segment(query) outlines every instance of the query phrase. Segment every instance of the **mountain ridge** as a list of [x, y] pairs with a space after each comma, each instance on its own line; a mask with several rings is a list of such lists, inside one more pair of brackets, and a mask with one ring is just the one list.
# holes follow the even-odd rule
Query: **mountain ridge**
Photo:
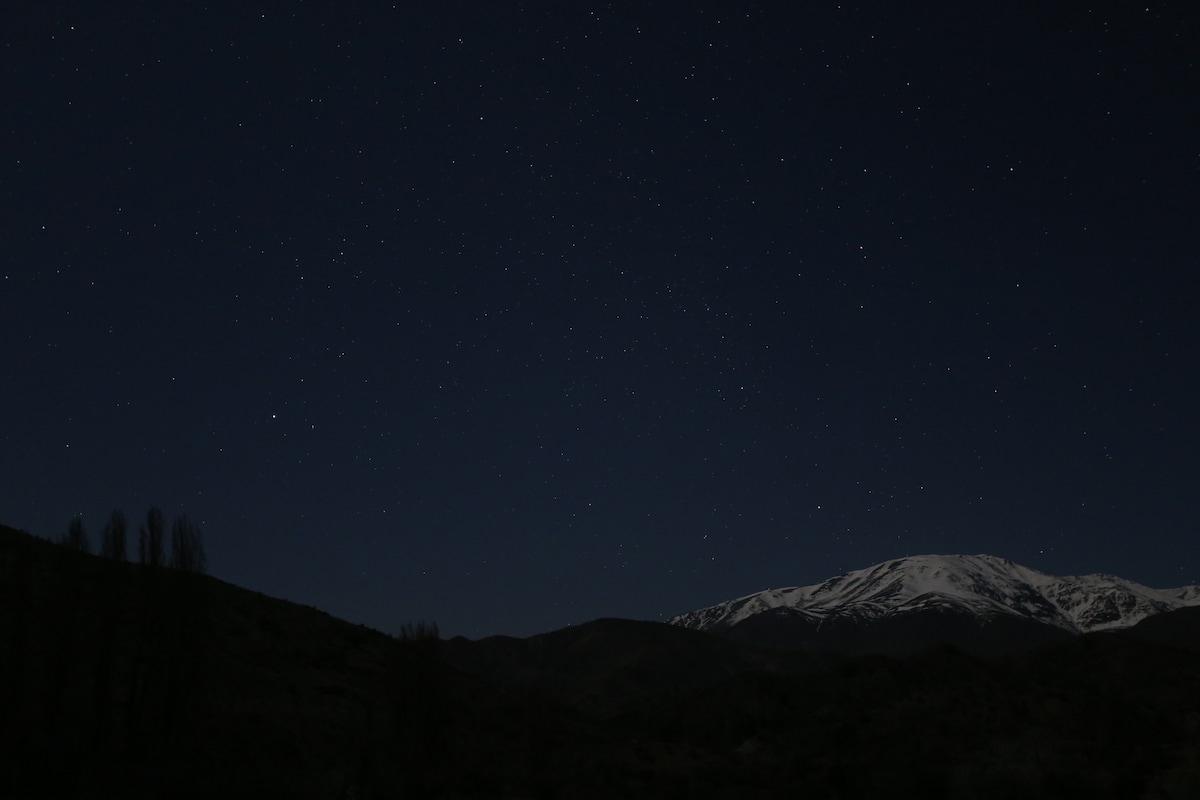
[[768, 589], [672, 617], [669, 624], [764, 642], [768, 635], [776, 646], [790, 637], [798, 643], [819, 640], [822, 629], [833, 627], [841, 629], [894, 626], [902, 621], [956, 618], [957, 625], [970, 618], [983, 625], [1015, 620], [1056, 629], [1068, 635], [1128, 628], [1151, 616], [1179, 608], [1200, 605], [1200, 586], [1156, 589], [1113, 575], [1053, 576], [996, 556], [929, 554], [890, 560], [806, 586]]

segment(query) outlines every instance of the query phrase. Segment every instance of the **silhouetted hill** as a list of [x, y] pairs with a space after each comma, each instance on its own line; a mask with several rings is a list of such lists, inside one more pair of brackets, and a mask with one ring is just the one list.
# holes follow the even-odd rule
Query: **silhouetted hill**
[[1189, 607], [1149, 617], [1126, 631], [1127, 635], [1147, 641], [1194, 650], [1200, 650], [1200, 607]]
[[0, 527], [0, 794], [6, 798], [164, 797], [735, 798], [757, 796], [823, 798], [1194, 798], [1200, 795], [1200, 681], [1194, 648], [1195, 615], [1174, 611], [1119, 634], [1090, 634], [1017, 655], [986, 659], [949, 647], [931, 647], [908, 656], [817, 657], [756, 647], [673, 626], [608, 618], [526, 639], [438, 640], [420, 634], [403, 640], [201, 576], [101, 560]]
[[776, 608], [759, 613], [736, 626], [718, 631], [719, 635], [750, 645], [762, 645], [811, 653], [854, 655], [879, 654], [901, 656], [913, 654], [946, 643], [952, 643], [960, 649], [981, 656], [993, 656], [1033, 649], [1072, 638], [1073, 634], [1058, 628], [1015, 616], [997, 616], [981, 617], [954, 609], [933, 608], [914, 611], [906, 614], [865, 620], [847, 617], [815, 619], [788, 608]]
[[1, 528], [0, 549], [0, 792], [5, 798], [140, 797], [288, 797], [503, 796], [507, 786], [527, 788], [548, 740], [563, 754], [582, 748], [599, 735], [585, 717], [547, 702], [494, 689], [442, 665], [436, 640], [400, 641], [373, 630], [343, 622], [317, 610], [243, 590], [208, 577], [106, 560], [66, 549], [9, 528]]
[[475, 642], [459, 638], [444, 643], [443, 652], [448, 663], [465, 672], [525, 690], [537, 691], [566, 704], [600, 714], [613, 714], [639, 702], [647, 694], [713, 684], [742, 673], [803, 672], [829, 660], [794, 652], [738, 644], [723, 638], [662, 623], [606, 618], [525, 639], [493, 637]]

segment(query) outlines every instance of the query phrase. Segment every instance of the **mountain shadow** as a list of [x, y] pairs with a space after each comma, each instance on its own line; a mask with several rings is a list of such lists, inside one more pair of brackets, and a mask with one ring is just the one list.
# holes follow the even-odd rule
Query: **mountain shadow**
[[757, 614], [732, 627], [714, 630], [717, 634], [745, 644], [826, 654], [855, 655], [877, 654], [890, 655], [909, 655], [933, 647], [950, 644], [966, 652], [981, 656], [994, 656], [1034, 649], [1073, 638], [1074, 634], [1053, 626], [1014, 616], [997, 614], [984, 617], [951, 608], [930, 608], [899, 615], [866, 620], [849, 617], [814, 618], [790, 608], [780, 607]]

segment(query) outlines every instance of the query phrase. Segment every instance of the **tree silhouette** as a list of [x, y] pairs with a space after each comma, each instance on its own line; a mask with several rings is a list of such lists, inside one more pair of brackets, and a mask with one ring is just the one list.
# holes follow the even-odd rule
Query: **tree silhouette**
[[126, 545], [126, 538], [127, 522], [124, 512], [119, 509], [114, 509], [102, 532], [101, 555], [114, 560], [123, 561], [127, 560]]
[[161, 510], [153, 506], [148, 510], [145, 523], [141, 527], [139, 535], [139, 562], [145, 565], [158, 567], [164, 564], [163, 536], [164, 532], [164, 518]]
[[408, 763], [403, 775], [407, 790], [404, 795], [428, 796], [431, 790], [426, 781], [436, 773], [439, 754], [444, 751], [445, 730], [447, 719], [445, 673], [441, 660], [439, 631], [436, 623], [418, 622], [405, 622], [401, 627], [391, 649], [389, 663], [389, 681], [391, 688], [391, 721], [400, 763]]
[[207, 562], [200, 530], [184, 515], [174, 520], [172, 527], [172, 553], [171, 566], [179, 570], [203, 575], [207, 569]]
[[69, 523], [67, 532], [61, 540], [61, 544], [72, 550], [77, 550], [83, 552], [90, 552], [90, 548], [82, 518], [76, 515]]

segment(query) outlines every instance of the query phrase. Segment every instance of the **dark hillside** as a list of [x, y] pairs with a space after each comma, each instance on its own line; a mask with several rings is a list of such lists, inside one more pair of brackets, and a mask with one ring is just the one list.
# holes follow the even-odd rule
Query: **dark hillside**
[[436, 638], [404, 641], [332, 618], [320, 611], [246, 591], [209, 577], [100, 559], [5, 528], [0, 530], [0, 641], [0, 781], [4, 797], [303, 797], [488, 796], [509, 785], [520, 787], [551, 741], [560, 752], [586, 745], [597, 735], [580, 715], [537, 700], [490, 689], [441, 665]]
[[442, 642], [415, 626], [396, 638], [199, 575], [101, 559], [0, 527], [0, 785], [6, 798], [294, 797], [299, 798], [738, 798], [752, 796], [831, 798], [1194, 798], [1200, 795], [1200, 671], [1194, 650], [1179, 645], [1193, 628], [1193, 615], [1171, 616], [1137, 634], [1090, 635], [1021, 655], [987, 659], [938, 646], [909, 656], [813, 657], [750, 647], [706, 634], [650, 623], [602, 620], [530, 638]]
[[640, 706], [659, 693], [712, 685], [744, 673], [802, 673], [831, 662], [830, 658], [736, 643], [721, 637], [662, 623], [608, 618], [522, 639], [494, 637], [478, 641], [456, 639], [443, 643], [444, 658], [460, 670], [527, 691], [536, 691], [601, 717]]
[[1174, 646], [1200, 652], [1200, 607], [1187, 607], [1146, 618], [1123, 633], [1127, 636], [1164, 645]]

